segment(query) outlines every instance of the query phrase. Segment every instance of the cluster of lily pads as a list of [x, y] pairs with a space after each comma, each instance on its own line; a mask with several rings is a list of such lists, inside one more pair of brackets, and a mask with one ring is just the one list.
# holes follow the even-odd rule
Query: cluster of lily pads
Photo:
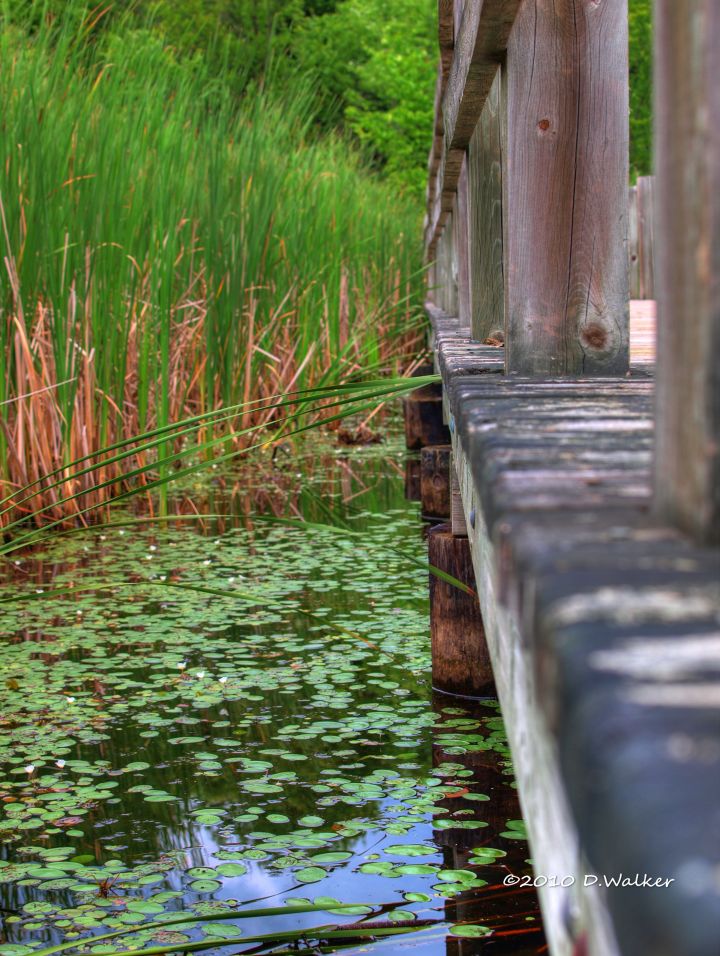
[[[487, 749], [509, 761], [501, 720], [492, 707], [480, 718], [455, 707], [434, 713], [429, 706], [426, 573], [396, 553], [397, 542], [422, 556], [415, 513], [399, 503], [379, 519], [361, 513], [356, 525], [365, 529], [364, 545], [327, 533], [269, 524], [204, 538], [188, 527], [140, 531], [122, 527], [55, 540], [44, 553], [23, 559], [8, 585], [31, 602], [4, 605], [5, 633], [0, 668], [0, 877], [1, 956], [24, 956], [54, 942], [140, 925], [141, 931], [109, 949], [235, 938], [242, 930], [231, 920], [163, 929], [181, 910], [200, 916], [234, 912], [250, 899], [281, 897], [283, 905], [357, 918], [373, 911], [364, 903], [349, 909], [339, 903], [393, 895], [399, 904], [386, 915], [389, 922], [410, 922], [427, 907], [487, 885], [476, 868], [497, 866], [507, 852], [483, 841], [485, 794], [475, 792], [463, 756]], [[466, 869], [447, 866], [432, 831], [478, 831], [478, 846]], [[503, 839], [523, 838], [521, 822], [509, 821]], [[90, 575], [104, 590], [71, 592]], [[431, 767], [431, 743], [442, 749], [446, 761]], [[322, 883], [323, 896], [307, 897], [301, 889]], [[475, 925], [456, 927], [459, 936], [478, 933]], [[46, 597], [54, 590], [69, 592], [53, 600]]]

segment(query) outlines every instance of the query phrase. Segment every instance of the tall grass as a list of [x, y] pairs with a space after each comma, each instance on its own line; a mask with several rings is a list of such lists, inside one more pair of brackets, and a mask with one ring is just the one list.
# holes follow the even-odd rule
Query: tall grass
[[[115, 442], [221, 407], [244, 405], [239, 419], [217, 416], [222, 428], [239, 433], [273, 413], [249, 402], [349, 378], [362, 369], [389, 365], [413, 336], [418, 292], [417, 209], [365, 171], [343, 142], [309, 135], [309, 90], [254, 89], [239, 102], [217, 82], [212, 83], [200, 63], [179, 63], [147, 29], [96, 34], [103, 8], [89, 9], [83, 22], [44, 16], [41, 3], [0, 0], [0, 157], [0, 498], [30, 484], [43, 491], [43, 521], [70, 518], [109, 499], [127, 461], [58, 483], [56, 471]], [[2, 525], [37, 507], [3, 508]], [[153, 452], [161, 461], [177, 450], [162, 442]], [[148, 465], [141, 452], [132, 467]]]

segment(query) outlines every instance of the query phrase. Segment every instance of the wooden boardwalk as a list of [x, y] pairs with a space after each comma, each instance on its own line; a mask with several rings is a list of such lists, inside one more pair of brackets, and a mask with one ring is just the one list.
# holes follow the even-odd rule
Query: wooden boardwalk
[[654, 365], [656, 356], [656, 322], [657, 308], [655, 300], [630, 300], [630, 359], [631, 365]]
[[[446, 626], [454, 658], [436, 660], [436, 683], [456, 692], [466, 673], [468, 689], [495, 682], [511, 744], [523, 807], [551, 951], [556, 956], [716, 956], [720, 948], [720, 382], [719, 236], [720, 98], [712, 78], [713, 37], [720, 36], [720, 7], [712, 0], [656, 0], [658, 181], [639, 184], [641, 215], [630, 218], [628, 190], [627, 0], [440, 0], [440, 54], [425, 236], [430, 273], [428, 311], [452, 452], [454, 539], [472, 557], [482, 623]], [[654, 244], [639, 233], [658, 212]], [[442, 655], [441, 624], [434, 615], [434, 654]], [[631, 284], [660, 299], [630, 301]]]

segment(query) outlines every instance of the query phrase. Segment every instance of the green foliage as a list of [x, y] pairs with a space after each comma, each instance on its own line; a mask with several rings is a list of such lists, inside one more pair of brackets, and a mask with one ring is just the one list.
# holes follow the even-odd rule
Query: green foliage
[[[89, 33], [73, 16], [54, 25], [44, 16], [30, 25], [33, 40], [5, 20], [0, 23], [0, 94], [4, 107], [0, 181], [3, 215], [0, 254], [11, 280], [2, 287], [0, 354], [0, 479], [16, 487], [69, 462], [81, 447], [93, 450], [193, 414], [313, 384], [387, 360], [417, 312], [408, 303], [419, 295], [418, 209], [372, 175], [337, 137], [309, 137], [313, 100], [305, 87], [279, 94], [251, 85], [240, 100], [208, 70], [201, 56], [178, 58], [153, 28], [109, 30], [95, 43], [81, 42]], [[40, 414], [51, 438], [25, 428], [23, 416]], [[42, 392], [43, 411], [31, 412], [17, 397]], [[170, 451], [160, 444], [157, 457], [166, 458]]]
[[633, 180], [639, 175], [648, 175], [652, 173], [652, 10], [652, 0], [630, 0], [629, 13], [630, 48], [630, 157], [631, 179]]
[[409, 187], [419, 197], [424, 187], [426, 162], [432, 126], [433, 93], [437, 64], [436, 19], [432, 5], [426, 0], [343, 0], [334, 15], [304, 22], [292, 49], [302, 70], [316, 78], [316, 84], [324, 93], [326, 123], [341, 116], [395, 185]]

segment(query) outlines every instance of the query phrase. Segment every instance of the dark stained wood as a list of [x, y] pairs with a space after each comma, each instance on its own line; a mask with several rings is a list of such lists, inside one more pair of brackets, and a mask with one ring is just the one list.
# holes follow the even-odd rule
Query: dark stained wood
[[454, 8], [460, 0], [438, 0], [438, 28], [440, 52], [443, 80], [443, 93], [445, 84], [449, 75], [452, 62], [455, 36], [454, 19], [455, 12]]
[[460, 327], [470, 330], [471, 326], [471, 296], [470, 292], [469, 231], [468, 176], [468, 165], [464, 160], [459, 180], [453, 222], [455, 233], [454, 239], [457, 262], [457, 308]]
[[419, 502], [421, 499], [421, 462], [419, 457], [413, 456], [407, 456], [405, 462], [405, 474], [404, 491], [406, 500]]
[[438, 518], [450, 518], [450, 469], [451, 445], [447, 445], [427, 446], [422, 449], [421, 456], [421, 499], [423, 516]]
[[507, 371], [535, 375], [572, 374], [618, 374], [626, 371], [629, 365], [627, 236], [628, 122], [627, 0], [597, 3], [586, 0], [528, 0], [522, 6], [507, 46], [507, 155], [504, 190], [506, 331]]
[[449, 442], [449, 431], [443, 421], [442, 400], [441, 390], [439, 386], [425, 386], [413, 392], [403, 400], [406, 442], [406, 447], [411, 450], [418, 450], [425, 446], [445, 444]]
[[[477, 697], [495, 696], [493, 675], [477, 598], [430, 574], [431, 635], [432, 639], [432, 673], [433, 687], [437, 690], [458, 695]], [[429, 564], [451, 575], [469, 586], [474, 588], [474, 575], [468, 539], [453, 536], [449, 525], [441, 525], [428, 532]]]
[[500, 94], [502, 69], [498, 70], [468, 150], [469, 186], [470, 281], [470, 302], [473, 338], [482, 343], [494, 329], [504, 329], [503, 236], [502, 193], [502, 159]]
[[658, 337], [657, 446], [655, 470], [655, 495], [659, 514], [692, 533], [698, 541], [720, 545], [720, 89], [717, 80], [717, 52], [720, 47], [720, 5], [713, 0], [658, 0], [656, 7], [656, 153], [658, 205]]

